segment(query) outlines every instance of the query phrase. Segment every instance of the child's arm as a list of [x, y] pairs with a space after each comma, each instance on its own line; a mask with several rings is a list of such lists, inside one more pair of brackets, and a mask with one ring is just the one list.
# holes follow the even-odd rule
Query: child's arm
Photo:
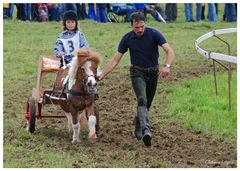
[[89, 45], [83, 33], [82, 32], [78, 33], [80, 34], [79, 37], [80, 41], [79, 39], [80, 43], [80, 48], [89, 48]]
[[58, 40], [55, 45], [54, 50], [54, 54], [55, 56], [60, 58], [64, 55], [64, 51], [63, 44], [62, 42]]

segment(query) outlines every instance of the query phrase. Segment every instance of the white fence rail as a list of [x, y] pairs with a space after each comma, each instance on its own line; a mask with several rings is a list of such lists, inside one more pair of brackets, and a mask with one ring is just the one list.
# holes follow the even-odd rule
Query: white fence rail
[[210, 52], [203, 49], [199, 47], [199, 44], [205, 40], [216, 35], [226, 34], [231, 33], [237, 32], [237, 28], [230, 28], [226, 29], [214, 30], [210, 32], [205, 34], [198, 38], [195, 42], [195, 47], [198, 53], [205, 57], [209, 59], [214, 59], [218, 60], [225, 61], [232, 63], [236, 63], [237, 65], [237, 57], [235, 56], [227, 55], [219, 53], [214, 52]]

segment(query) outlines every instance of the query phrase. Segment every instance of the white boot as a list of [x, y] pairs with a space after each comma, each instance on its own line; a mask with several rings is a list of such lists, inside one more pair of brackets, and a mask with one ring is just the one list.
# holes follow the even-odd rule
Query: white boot
[[75, 124], [72, 125], [73, 129], [73, 138], [72, 143], [79, 142], [80, 142], [79, 136], [80, 132], [80, 123], [78, 122], [79, 123]]
[[88, 138], [90, 139], [93, 138], [97, 138], [96, 133], [95, 127], [96, 123], [96, 117], [92, 115], [90, 117], [89, 115], [88, 124], [89, 130], [89, 134]]

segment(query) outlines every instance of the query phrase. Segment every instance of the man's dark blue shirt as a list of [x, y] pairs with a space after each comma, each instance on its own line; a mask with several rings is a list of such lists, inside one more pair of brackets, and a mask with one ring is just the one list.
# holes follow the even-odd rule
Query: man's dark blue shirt
[[167, 42], [166, 41], [166, 40], [162, 34], [158, 31], [152, 28], [150, 28], [146, 27], [144, 33], [141, 37], [137, 37], [133, 30], [127, 33], [123, 36], [121, 41], [118, 47], [118, 52], [122, 53], [123, 55], [129, 48], [130, 52], [131, 64], [146, 68], [149, 67], [156, 67], [158, 64], [158, 56], [159, 58], [158, 46], [160, 46]]

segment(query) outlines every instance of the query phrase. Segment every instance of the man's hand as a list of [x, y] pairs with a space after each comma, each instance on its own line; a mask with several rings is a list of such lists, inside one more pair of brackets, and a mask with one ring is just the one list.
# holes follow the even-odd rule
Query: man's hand
[[98, 77], [97, 75], [97, 80], [100, 81], [104, 78], [104, 76], [102, 72]]
[[115, 68], [120, 61], [123, 55], [122, 53], [118, 52], [116, 52], [116, 53], [112, 59], [110, 59], [110, 60], [107, 64], [104, 69], [99, 76], [97, 76], [98, 81], [100, 81], [109, 73]]
[[160, 74], [161, 78], [165, 78], [169, 75], [170, 71], [170, 68], [166, 67], [163, 67], [161, 71], [160, 70]]

